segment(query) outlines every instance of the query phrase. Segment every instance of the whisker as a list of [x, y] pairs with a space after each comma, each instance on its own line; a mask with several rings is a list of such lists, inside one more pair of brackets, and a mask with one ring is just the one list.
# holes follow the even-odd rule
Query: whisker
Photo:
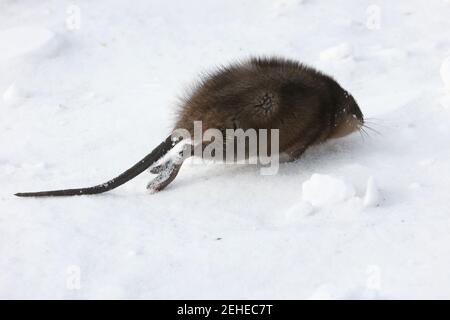
[[385, 125], [383, 125], [379, 123], [370, 121], [364, 120], [364, 124], [368, 124], [381, 127], [388, 127]]
[[363, 142], [365, 141], [365, 140], [360, 128], [359, 129], [358, 131], [361, 137]]
[[378, 118], [368, 117], [369, 118], [364, 118], [364, 123], [366, 123], [377, 126], [387, 128], [393, 127], [388, 123], [386, 125], [387, 120], [386, 119], [382, 119]]
[[370, 130], [375, 133], [381, 136], [382, 135], [378, 130], [374, 129], [367, 125], [363, 125], [363, 127], [368, 129], [369, 130]]
[[365, 131], [363, 126], [361, 126], [360, 129], [364, 134], [366, 134], [367, 137], [370, 137], [370, 135]]

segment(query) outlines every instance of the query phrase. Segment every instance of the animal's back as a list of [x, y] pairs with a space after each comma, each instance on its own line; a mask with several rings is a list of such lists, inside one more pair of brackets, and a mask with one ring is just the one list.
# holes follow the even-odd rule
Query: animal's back
[[202, 121], [203, 131], [210, 128], [219, 129], [280, 129], [280, 149], [282, 150], [297, 142], [299, 138], [307, 140], [308, 145], [318, 134], [319, 130], [325, 128], [332, 110], [326, 110], [334, 105], [330, 88], [338, 84], [333, 79], [313, 69], [294, 61], [276, 58], [255, 58], [245, 62], [232, 65], [226, 68], [222, 68], [204, 78], [183, 102], [180, 109], [176, 128], [188, 129], [193, 134], [193, 121]]

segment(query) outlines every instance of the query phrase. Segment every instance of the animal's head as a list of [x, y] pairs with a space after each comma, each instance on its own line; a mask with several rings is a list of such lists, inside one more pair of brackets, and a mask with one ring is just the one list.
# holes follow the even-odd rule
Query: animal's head
[[330, 133], [329, 138], [337, 138], [345, 136], [351, 133], [359, 130], [364, 124], [364, 118], [362, 113], [358, 105], [354, 99], [349, 93], [344, 90], [344, 91], [340, 98], [336, 107], [336, 113], [335, 111], [333, 126]]

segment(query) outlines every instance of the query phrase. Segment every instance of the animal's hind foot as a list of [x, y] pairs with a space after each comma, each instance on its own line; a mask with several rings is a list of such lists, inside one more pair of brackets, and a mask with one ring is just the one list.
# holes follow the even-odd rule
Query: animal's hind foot
[[186, 158], [193, 155], [192, 145], [186, 145], [185, 147], [184, 145], [182, 152], [181, 150], [178, 155], [179, 156], [174, 159], [168, 160], [164, 162], [157, 165], [152, 166], [149, 168], [149, 172], [153, 174], [160, 174], [167, 170], [171, 171], [173, 166], [177, 164], [181, 165], [181, 164], [184, 160]]
[[159, 174], [165, 170], [166, 170], [168, 166], [168, 162], [165, 162], [165, 163], [152, 167], [149, 169], [150, 173], [155, 174]]
[[174, 180], [178, 173], [181, 167], [182, 163], [173, 162], [169, 161], [165, 163], [154, 168], [150, 171], [153, 173], [153, 169], [157, 169], [158, 176], [148, 183], [147, 188], [150, 193], [154, 193], [158, 192], [162, 190], [166, 187]]

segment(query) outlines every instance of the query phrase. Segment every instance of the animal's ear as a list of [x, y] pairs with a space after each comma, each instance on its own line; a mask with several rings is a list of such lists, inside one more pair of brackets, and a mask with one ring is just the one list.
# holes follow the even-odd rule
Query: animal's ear
[[246, 109], [246, 116], [248, 116], [255, 120], [256, 123], [261, 124], [265, 124], [271, 121], [274, 116], [278, 113], [279, 109], [279, 100], [278, 96], [275, 92], [271, 90], [267, 90], [256, 94], [254, 98], [249, 104]]

